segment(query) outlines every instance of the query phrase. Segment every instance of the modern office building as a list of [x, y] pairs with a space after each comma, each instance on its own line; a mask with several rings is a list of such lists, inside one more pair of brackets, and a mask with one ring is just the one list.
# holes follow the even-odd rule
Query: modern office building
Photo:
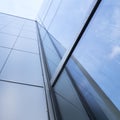
[[120, 0], [113, 0], [115, 1], [108, 0], [104, 1], [98, 0], [44, 0], [43, 5], [39, 12], [36, 20], [32, 20], [11, 15], [0, 13], [0, 120], [120, 120], [120, 91], [119, 93], [120, 85], [120, 32]]

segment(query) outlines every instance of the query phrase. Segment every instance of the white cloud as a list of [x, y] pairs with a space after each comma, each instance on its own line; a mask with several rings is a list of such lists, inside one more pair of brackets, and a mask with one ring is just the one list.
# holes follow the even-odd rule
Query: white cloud
[[0, 0], [0, 12], [6, 13], [14, 15], [23, 17], [33, 19], [35, 19], [38, 12], [42, 4], [43, 0]]
[[110, 55], [111, 60], [112, 59], [119, 55], [120, 55], [120, 46], [114, 46]]

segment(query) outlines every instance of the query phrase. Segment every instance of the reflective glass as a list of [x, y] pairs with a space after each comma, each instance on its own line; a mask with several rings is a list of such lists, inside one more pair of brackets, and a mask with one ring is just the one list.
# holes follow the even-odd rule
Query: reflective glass
[[35, 21], [30, 20], [26, 20], [24, 23], [24, 27], [27, 28], [27, 27], [32, 29], [36, 29], [36, 25]]
[[0, 24], [0, 31], [3, 27], [4, 28], [5, 25], [4, 24]]
[[120, 1], [118, 0], [112, 1], [112, 2], [109, 0], [105, 1], [102, 1], [100, 6], [97, 11], [89, 26], [87, 30], [83, 36], [79, 44], [74, 53], [75, 56], [82, 65], [92, 77], [95, 81], [109, 98], [118, 109], [120, 110], [120, 92], [118, 92], [120, 87], [120, 72], [119, 74], [120, 68], [120, 20], [119, 22], [120, 14]]
[[[55, 1], [51, 1], [49, 9], [47, 13], [44, 18], [42, 26], [39, 25], [40, 34], [41, 40], [43, 43], [45, 53], [46, 59], [47, 57], [48, 68], [51, 74], [51, 77], [55, 72], [55, 71], [61, 60], [65, 52], [69, 45], [75, 41], [84, 24], [90, 13], [96, 2], [96, 0], [86, 0], [88, 1], [80, 0], [82, 1], [75, 0], [65, 1], [67, 0], [60, 1], [62, 0], [53, 0]], [[46, 3], [45, 1], [44, 5]], [[73, 13], [73, 15], [70, 14]], [[47, 31], [45, 30], [46, 28], [47, 30]], [[60, 43], [58, 42], [59, 40], [60, 42]], [[45, 14], [44, 12], [43, 14]], [[51, 61], [48, 61], [49, 60]]]
[[39, 53], [38, 50], [38, 46], [37, 41], [31, 39], [19, 37], [14, 47], [14, 49], [17, 49], [26, 51], [35, 53]]
[[9, 15], [3, 14], [0, 13], [0, 24], [3, 25], [0, 29], [0, 32], [8, 33], [9, 34], [18, 35], [20, 31], [20, 30], [22, 27], [25, 20], [20, 18]]
[[[60, 4], [61, 4], [61, 0], [52, 0], [52, 3], [49, 4], [51, 4], [47, 13], [47, 15], [46, 13], [43, 19], [43, 23], [48, 30], [49, 26], [51, 23], [53, 19], [56, 14], [57, 10], [58, 9]], [[56, 22], [59, 23], [59, 22], [60, 21]]]
[[43, 2], [38, 14], [38, 19], [41, 24], [43, 23], [40, 21], [44, 21], [46, 14], [47, 16], [47, 12], [48, 12], [52, 2], [54, 1], [52, 0], [44, 0], [44, 2]]
[[[73, 80], [79, 91], [79, 94], [81, 94], [82, 98], [86, 101], [86, 105], [87, 104], [94, 115], [94, 117], [98, 120], [106, 120], [108, 119], [105, 114], [107, 114], [108, 117], [109, 115], [109, 109], [105, 104], [103, 100], [99, 97], [99, 93], [96, 93], [96, 92], [93, 87], [89, 82], [84, 74], [82, 73], [80, 64], [79, 63], [77, 60], [78, 59], [73, 58], [75, 57], [73, 55], [70, 60], [68, 62], [66, 66], [66, 70], [67, 69], [69, 74], [71, 75], [71, 79]], [[84, 102], [83, 104], [85, 104]]]
[[89, 120], [88, 116], [79, 98], [77, 93], [76, 92], [75, 88], [74, 88], [70, 78], [69, 75], [68, 75], [66, 70], [64, 70], [58, 80], [56, 84], [55, 85], [54, 89], [56, 97], [57, 97], [57, 101], [59, 108], [61, 114], [63, 119], [61, 120], [70, 120], [68, 119], [72, 120], [73, 118], [77, 120], [79, 120], [81, 117], [81, 120]]
[[85, 109], [80, 108], [82, 109], [80, 110], [75, 107], [73, 106], [75, 105], [73, 105], [67, 101], [62, 97], [57, 94], [56, 93], [56, 98], [58, 102], [59, 108], [62, 116], [62, 120], [75, 120], [73, 119], [78, 120], [89, 120], [88, 116], [87, 115], [84, 110]]
[[[22, 22], [26, 21], [26, 19], [14, 16], [9, 14], [1, 13], [0, 14], [0, 23], [4, 23], [2, 24], [6, 23], [19, 22], [17, 21]], [[28, 21], [28, 20], [27, 19], [27, 21]]]
[[50, 73], [50, 77], [53, 75], [56, 69], [56, 68], [58, 65], [61, 59], [56, 50], [55, 47], [52, 42], [50, 37], [48, 33], [45, 35], [44, 41], [43, 39], [42, 43], [43, 41], [43, 46], [45, 54], [48, 67]]
[[21, 85], [5, 82], [0, 82], [0, 120], [48, 120], [47, 113], [47, 109], [45, 99], [45, 94], [43, 88], [33, 87], [29, 86]]
[[24, 19], [19, 19], [21, 18], [18, 19], [17, 17], [14, 21], [14, 18], [13, 20], [10, 24], [10, 26], [21, 28], [23, 25], [25, 21]]
[[51, 35], [50, 35], [52, 39], [52, 41], [56, 48], [61, 58], [62, 58], [62, 57], [64, 54], [66, 50], [64, 46]]
[[38, 23], [39, 30], [40, 34], [40, 37], [42, 41], [44, 40], [46, 33], [47, 35], [45, 28], [41, 25]]
[[52, 62], [58, 65], [60, 61], [60, 57], [58, 56], [57, 52], [53, 51], [45, 46], [47, 48], [45, 50], [46, 54], [46, 58], [50, 59]]
[[11, 22], [11, 18], [10, 20], [11, 17], [7, 15], [0, 13], [0, 24], [1, 24], [5, 25]]
[[68, 0], [70, 1], [64, 0], [54, 0], [46, 18], [46, 20], [44, 22], [45, 27], [50, 30], [47, 30], [59, 41], [63, 44], [65, 48], [68, 48], [76, 39], [84, 24], [92, 9], [96, 1], [97, 0]]
[[3, 70], [0, 76], [0, 78], [4, 80], [4, 79], [7, 80], [12, 81], [25, 83], [37, 85], [43, 85], [43, 81], [41, 67], [39, 57], [39, 55], [23, 52], [13, 50]]
[[10, 51], [10, 49], [8, 49], [0, 47], [0, 71], [4, 63], [5, 62], [8, 55]]
[[[119, 31], [120, 21], [119, 23], [118, 17], [120, 16], [119, 12], [120, 10], [119, 6], [120, 2], [116, 0], [116, 3], [111, 4], [111, 1], [105, 1], [101, 2], [101, 4], [96, 13], [79, 43], [76, 48], [73, 54], [69, 60], [64, 70], [66, 69], [67, 70], [67, 74], [66, 76], [62, 78], [65, 81], [60, 85], [64, 86], [66, 77], [68, 74], [70, 77], [70, 79], [77, 90], [82, 99], [84, 99], [84, 103], [82, 100], [83, 107], [85, 105], [87, 106], [86, 110], [90, 112], [90, 114], [95, 118], [93, 119], [102, 120], [108, 120], [119, 119], [112, 113], [111, 106], [113, 106], [119, 112], [115, 113], [119, 116], [120, 104], [119, 100], [120, 100], [119, 96], [120, 96], [119, 92], [115, 92], [119, 90], [120, 86], [120, 82], [119, 81], [120, 77], [119, 70], [120, 70], [119, 63], [119, 40], [120, 36]], [[59, 84], [60, 84], [61, 78], [62, 77], [64, 72], [63, 71], [55, 85], [54, 89], [59, 89], [58, 83]], [[106, 99], [103, 99], [97, 90], [100, 87], [100, 88], [103, 92], [107, 96]], [[61, 86], [62, 90], [58, 93], [66, 94], [65, 93], [69, 94], [69, 90], [65, 90]], [[61, 106], [60, 107], [61, 102], [57, 99], [58, 105], [60, 110], [66, 108], [60, 108]], [[106, 104], [109, 100], [113, 102], [113, 105], [112, 103], [108, 105]], [[95, 87], [95, 83], [97, 87], [96, 89]], [[88, 71], [89, 75], [87, 73]], [[90, 82], [93, 81], [95, 82]]]
[[10, 28], [15, 28], [18, 29], [16, 28], [21, 29], [23, 25], [23, 22], [15, 21], [12, 22], [5, 27]]
[[20, 34], [20, 37], [24, 37], [32, 39], [37, 40], [37, 36], [36, 32], [34, 32], [27, 30], [22, 30]]
[[14, 43], [17, 38], [17, 36], [14, 36], [3, 33], [0, 33], [0, 46], [11, 48], [12, 48], [12, 47]]
[[35, 33], [38, 31], [36, 31], [36, 27], [34, 28], [29, 26], [29, 27], [24, 25], [22, 29], [23, 31], [27, 31], [25, 30]]
[[21, 29], [17, 28], [12, 28], [14, 27], [8, 25], [6, 26], [0, 30], [0, 32], [6, 33], [9, 34], [18, 36], [20, 32]]

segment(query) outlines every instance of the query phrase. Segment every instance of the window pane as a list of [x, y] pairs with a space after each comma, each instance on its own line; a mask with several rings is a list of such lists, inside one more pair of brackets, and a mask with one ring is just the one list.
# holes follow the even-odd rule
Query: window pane
[[24, 52], [17, 51], [13, 50], [8, 59], [7, 63], [5, 65], [4, 69], [3, 69], [1, 74], [0, 77], [1, 79], [6, 80], [17, 82], [25, 83], [29, 84], [38, 85], [43, 85], [42, 73], [39, 59], [39, 56], [35, 54]]
[[64, 46], [64, 47], [68, 48], [71, 44], [77, 37], [84, 24], [92, 9], [96, 1], [97, 0], [61, 0], [63, 1], [54, 0], [46, 17], [45, 21], [43, 21], [44, 24], [47, 29], [55, 38], [56, 39], [61, 42]]
[[50, 77], [54, 74], [57, 67], [61, 59], [57, 51], [56, 50], [55, 46], [52, 41], [52, 39], [49, 33], [43, 28], [39, 25], [40, 33], [42, 39], [42, 43], [45, 55], [45, 60], [46, 58], [47, 65], [49, 72], [49, 77], [52, 78]]
[[[43, 22], [42, 26], [39, 25], [40, 34], [41, 40], [43, 44], [45, 53], [45, 55], [47, 59], [48, 68], [50, 72], [50, 77], [54, 74], [56, 69], [65, 53], [68, 48], [76, 39], [88, 17], [96, 2], [96, 0], [85, 0], [87, 1], [81, 0], [71, 0], [67, 1], [65, 0], [61, 1], [55, 0], [50, 3], [47, 4], [51, 4], [45, 18], [42, 22]], [[72, 16], [71, 14], [72, 12]], [[47, 6], [46, 7], [47, 9]], [[54, 53], [51, 53], [52, 52]]]
[[5, 47], [12, 48], [14, 44], [15, 40], [16, 42], [17, 36], [14, 36], [3, 33], [0, 33], [0, 46]]
[[74, 87], [71, 81], [67, 71], [65, 70], [64, 70], [58, 80], [56, 84], [55, 85], [54, 89], [56, 98], [58, 104], [59, 110], [61, 114], [62, 120], [72, 120], [74, 119], [79, 120], [81, 117], [81, 120], [89, 120], [89, 118], [79, 98], [77, 93], [76, 92]]
[[36, 54], [40, 53], [38, 51], [38, 44], [36, 40], [34, 40], [26, 38], [19, 37], [17, 40], [16, 45], [15, 43], [14, 49], [26, 51], [34, 53], [38, 53]]
[[41, 120], [48, 120], [47, 115], [47, 113], [46, 108], [47, 110], [44, 90], [45, 89], [41, 88], [28, 86], [24, 85], [20, 85], [6, 82], [0, 82], [0, 120]]
[[95, 16], [92, 21], [83, 37], [80, 42], [74, 54], [78, 60], [82, 65], [85, 68], [95, 81], [101, 88], [114, 104], [120, 111], [120, 92], [116, 92], [119, 90], [120, 86], [120, 73], [119, 75], [120, 67], [120, 20], [119, 22], [120, 14], [120, 2], [119, 0], [115, 0], [112, 4], [110, 0], [106, 0], [108, 1], [102, 1], [100, 6]]
[[2, 69], [3, 65], [5, 62], [10, 51], [10, 49], [8, 49], [0, 47], [0, 71]]

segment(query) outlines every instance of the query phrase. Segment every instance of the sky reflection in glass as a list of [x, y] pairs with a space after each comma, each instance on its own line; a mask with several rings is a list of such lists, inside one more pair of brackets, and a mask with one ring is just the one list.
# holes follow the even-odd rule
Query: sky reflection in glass
[[80, 42], [74, 53], [74, 54], [76, 57], [84, 67], [97, 83], [103, 90], [106, 94], [116, 106], [120, 111], [120, 94], [118, 91], [120, 87], [120, 72], [119, 74], [120, 68], [120, 20], [119, 22], [120, 16], [120, 1], [116, 0], [117, 1], [113, 3], [112, 4], [110, 0], [108, 1], [102, 1], [100, 6], [97, 11], [93, 19]]

